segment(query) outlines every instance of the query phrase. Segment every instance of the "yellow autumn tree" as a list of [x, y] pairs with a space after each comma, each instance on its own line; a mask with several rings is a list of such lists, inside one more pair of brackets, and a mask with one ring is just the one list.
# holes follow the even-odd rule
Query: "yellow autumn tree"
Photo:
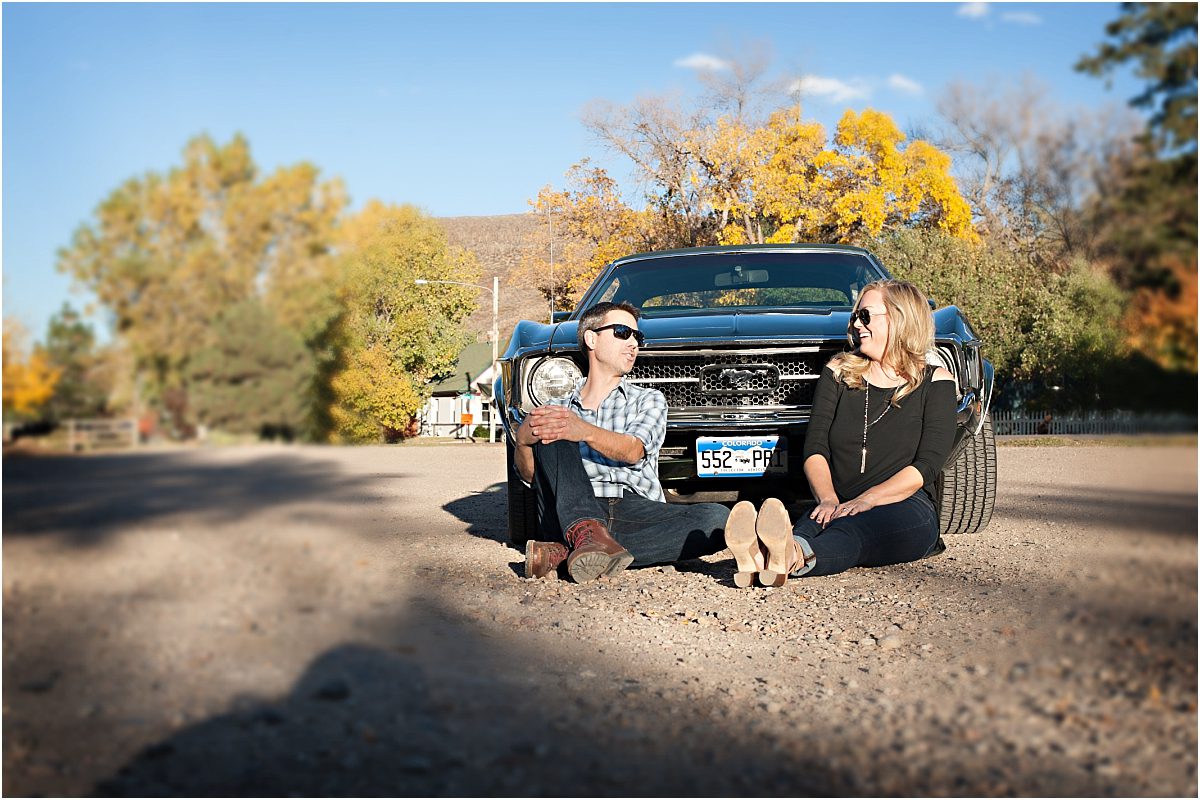
[[956, 238], [976, 240], [971, 210], [949, 172], [951, 159], [928, 142], [917, 140], [905, 146], [906, 137], [888, 114], [869, 109], [859, 114], [849, 109], [839, 122], [832, 146], [817, 157], [819, 191], [828, 201], [820, 207], [823, 214], [797, 233], [826, 240], [850, 242], [900, 228], [935, 228]]
[[330, 413], [337, 438], [348, 441], [390, 440], [402, 436], [428, 395], [427, 384], [433, 378], [450, 373], [469, 337], [461, 325], [476, 307], [477, 292], [468, 286], [440, 284], [416, 285], [414, 280], [476, 282], [480, 273], [473, 255], [448, 247], [443, 228], [413, 206], [391, 206], [373, 200], [357, 215], [347, 220], [342, 227], [342, 246], [346, 253], [340, 296], [344, 312], [337, 324], [338, 342], [344, 362], [331, 381], [333, 400]]
[[825, 144], [825, 133], [821, 124], [802, 121], [798, 108], [791, 107], [773, 112], [764, 125], [752, 126], [736, 117], [720, 117], [715, 123], [690, 132], [688, 145], [697, 162], [691, 181], [701, 190], [716, 217], [717, 240], [721, 244], [784, 242], [795, 241], [796, 229], [821, 203], [815, 193], [815, 163]]
[[204, 392], [214, 388], [196, 385], [215, 373], [193, 369], [192, 360], [212, 346], [212, 332], [221, 326], [220, 318], [259, 300], [279, 324], [295, 333], [316, 356], [318, 367], [329, 348], [324, 337], [338, 310], [330, 289], [334, 284], [333, 233], [347, 198], [339, 180], [321, 181], [319, 169], [307, 162], [281, 168], [262, 178], [246, 139], [239, 134], [223, 145], [207, 136], [197, 136], [185, 145], [181, 164], [128, 179], [107, 195], [59, 254], [58, 268], [94, 295], [113, 317], [116, 335], [132, 355], [141, 401], [170, 411], [180, 432], [198, 422], [187, 401], [194, 388]]
[[[654, 228], [652, 214], [633, 210], [621, 199], [616, 181], [602, 168], [592, 166], [586, 158], [567, 172], [567, 189], [560, 191], [545, 186], [531, 203], [532, 211], [541, 223], [536, 235], [540, 240], [528, 249], [537, 255], [527, 259], [511, 279], [537, 288], [548, 301], [553, 296], [555, 309], [570, 309], [573, 300], [588, 286], [601, 268], [613, 259], [636, 251], [653, 249], [660, 237]], [[548, 240], [553, 225], [554, 261], [550, 262]]]
[[6, 420], [28, 418], [52, 398], [60, 373], [54, 368], [40, 351], [27, 352], [27, 334], [23, 326], [14, 319], [5, 318], [3, 322], [2, 344], [3, 370], [3, 414]]
[[[696, 245], [801, 242], [859, 243], [888, 231], [913, 228], [933, 229], [956, 238], [977, 241], [971, 210], [950, 174], [951, 158], [926, 141], [909, 141], [887, 114], [873, 110], [845, 112], [831, 142], [821, 124], [805, 121], [797, 104], [775, 109], [760, 123], [735, 112], [687, 127], [679, 125], [681, 115], [664, 112], [662, 106], [644, 101], [591, 126], [617, 151], [631, 157], [636, 178], [647, 188], [645, 205], [640, 211], [628, 204], [614, 178], [585, 160], [567, 172], [567, 190], [543, 189], [531, 204], [543, 223], [538, 236], [546, 237], [551, 219], [556, 227], [555, 307], [568, 308], [606, 263], [630, 252]], [[535, 281], [549, 298], [549, 264], [541, 256], [526, 263], [521, 279]], [[535, 246], [530, 252], [547, 253], [546, 246]]]

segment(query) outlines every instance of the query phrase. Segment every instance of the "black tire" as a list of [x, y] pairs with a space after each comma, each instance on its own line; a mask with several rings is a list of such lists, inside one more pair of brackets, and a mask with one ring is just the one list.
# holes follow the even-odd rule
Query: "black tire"
[[997, 485], [997, 460], [995, 439], [991, 419], [988, 414], [979, 433], [967, 438], [958, 454], [947, 464], [936, 483], [941, 534], [977, 533], [986, 527], [992, 515]]
[[509, 441], [506, 445], [507, 457], [507, 477], [508, 529], [510, 544], [522, 550], [528, 540], [535, 538], [537, 527], [537, 500], [536, 493], [524, 485], [517, 475], [514, 463], [513, 445]]

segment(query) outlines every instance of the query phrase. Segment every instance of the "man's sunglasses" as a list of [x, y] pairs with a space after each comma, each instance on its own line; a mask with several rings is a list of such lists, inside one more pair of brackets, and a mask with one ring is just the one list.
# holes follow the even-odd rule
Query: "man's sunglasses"
[[632, 336], [636, 341], [638, 346], [643, 347], [645, 340], [645, 336], [641, 331], [624, 324], [611, 324], [593, 329], [598, 333], [605, 330], [611, 330], [616, 339], [627, 340]]
[[[860, 320], [864, 326], [869, 326], [872, 318], [872, 313], [867, 307], [862, 307], [852, 312], [848, 323], [852, 326], [856, 320]], [[877, 316], [884, 316], [887, 312], [877, 312], [873, 312]]]

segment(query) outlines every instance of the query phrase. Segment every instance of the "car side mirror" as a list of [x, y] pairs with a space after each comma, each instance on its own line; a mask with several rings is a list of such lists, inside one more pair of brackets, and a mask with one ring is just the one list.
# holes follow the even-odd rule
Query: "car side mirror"
[[927, 301], [931, 310], [936, 309], [937, 305], [936, 300], [932, 298], [928, 298]]

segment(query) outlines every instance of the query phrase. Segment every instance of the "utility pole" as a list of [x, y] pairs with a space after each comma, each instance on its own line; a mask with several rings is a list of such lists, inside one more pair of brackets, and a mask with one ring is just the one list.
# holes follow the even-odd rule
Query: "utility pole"
[[553, 218], [552, 213], [552, 208], [548, 207], [547, 211], [549, 224], [549, 244], [550, 266], [550, 314], [549, 323], [553, 324], [553, 316], [555, 308], [554, 262]]
[[492, 347], [492, 376], [493, 388], [490, 402], [489, 425], [489, 443], [496, 443], [497, 401], [494, 388], [495, 382], [498, 377], [498, 319], [499, 297], [499, 277], [494, 275], [492, 291], [492, 327], [491, 331]]

